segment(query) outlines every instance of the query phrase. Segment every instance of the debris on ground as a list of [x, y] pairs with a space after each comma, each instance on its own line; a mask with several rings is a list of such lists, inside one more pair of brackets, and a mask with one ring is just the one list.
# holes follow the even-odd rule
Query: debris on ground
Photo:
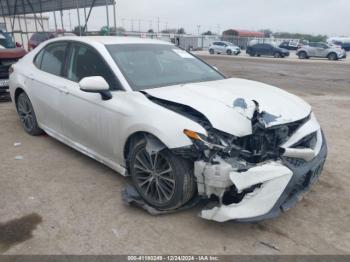
[[157, 216], [155, 215], [160, 215], [173, 213], [189, 209], [197, 205], [202, 199], [198, 196], [193, 199], [188, 203], [184, 206], [176, 210], [158, 210], [152, 207], [145, 202], [137, 191], [133, 185], [127, 184], [124, 188], [122, 192], [122, 197], [124, 204], [133, 206], [140, 207], [145, 210], [152, 215]]
[[14, 145], [14, 147], [18, 147], [22, 145], [21, 142], [15, 142]]
[[15, 157], [15, 160], [22, 160], [25, 158], [21, 155], [19, 155]]

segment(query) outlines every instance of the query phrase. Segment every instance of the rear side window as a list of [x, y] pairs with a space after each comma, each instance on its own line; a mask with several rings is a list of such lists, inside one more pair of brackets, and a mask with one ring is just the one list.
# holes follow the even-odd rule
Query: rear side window
[[40, 51], [35, 58], [34, 61], [35, 66], [39, 69], [41, 69], [41, 65], [43, 56], [45, 50], [44, 49]]
[[[52, 44], [46, 47], [43, 51], [40, 68], [41, 70], [58, 76], [62, 76], [62, 71], [65, 59], [67, 47], [69, 45], [66, 43], [58, 43], [56, 44]], [[38, 57], [39, 57], [40, 60], [40, 53]]]

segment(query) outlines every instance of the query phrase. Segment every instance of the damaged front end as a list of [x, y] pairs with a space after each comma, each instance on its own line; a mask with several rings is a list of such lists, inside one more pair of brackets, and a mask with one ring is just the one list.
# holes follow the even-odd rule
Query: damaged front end
[[301, 193], [309, 189], [310, 185], [316, 181], [323, 168], [327, 153], [327, 146], [321, 129], [313, 113], [301, 120], [287, 124], [274, 126], [273, 121], [282, 116], [274, 116], [260, 110], [258, 102], [241, 99], [236, 99], [233, 109], [250, 119], [252, 130], [250, 135], [242, 137], [237, 137], [214, 128], [207, 119], [202, 118], [200, 122], [207, 131], [206, 135], [196, 133], [190, 130], [183, 131], [193, 142], [192, 147], [174, 149], [173, 152], [194, 161], [194, 172], [197, 182], [198, 194], [203, 197], [214, 201], [215, 206], [201, 211], [200, 217], [221, 222], [230, 220], [243, 221], [257, 221], [275, 217], [282, 211], [286, 211], [296, 203]]

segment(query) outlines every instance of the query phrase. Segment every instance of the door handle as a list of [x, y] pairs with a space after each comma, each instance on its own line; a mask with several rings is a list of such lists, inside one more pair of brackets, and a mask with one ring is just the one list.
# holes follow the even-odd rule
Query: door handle
[[28, 80], [34, 80], [34, 77], [32, 73], [30, 73], [30, 75], [29, 73], [27, 77], [30, 79]]
[[61, 87], [63, 88], [59, 88], [59, 91], [65, 94], [69, 94], [69, 92], [67, 88], [65, 87]]

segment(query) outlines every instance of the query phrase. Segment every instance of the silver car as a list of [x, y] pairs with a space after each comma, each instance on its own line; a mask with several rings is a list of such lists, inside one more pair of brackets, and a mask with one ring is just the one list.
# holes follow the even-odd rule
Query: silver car
[[310, 43], [300, 48], [297, 52], [297, 56], [301, 59], [307, 59], [311, 57], [326, 58], [330, 60], [336, 60], [344, 58], [346, 58], [346, 53], [344, 50], [337, 46], [332, 46], [325, 43]]
[[233, 44], [229, 42], [223, 41], [217, 41], [212, 43], [209, 48], [209, 53], [212, 54], [224, 54], [231, 55], [233, 54], [238, 55], [241, 53], [241, 49]]

